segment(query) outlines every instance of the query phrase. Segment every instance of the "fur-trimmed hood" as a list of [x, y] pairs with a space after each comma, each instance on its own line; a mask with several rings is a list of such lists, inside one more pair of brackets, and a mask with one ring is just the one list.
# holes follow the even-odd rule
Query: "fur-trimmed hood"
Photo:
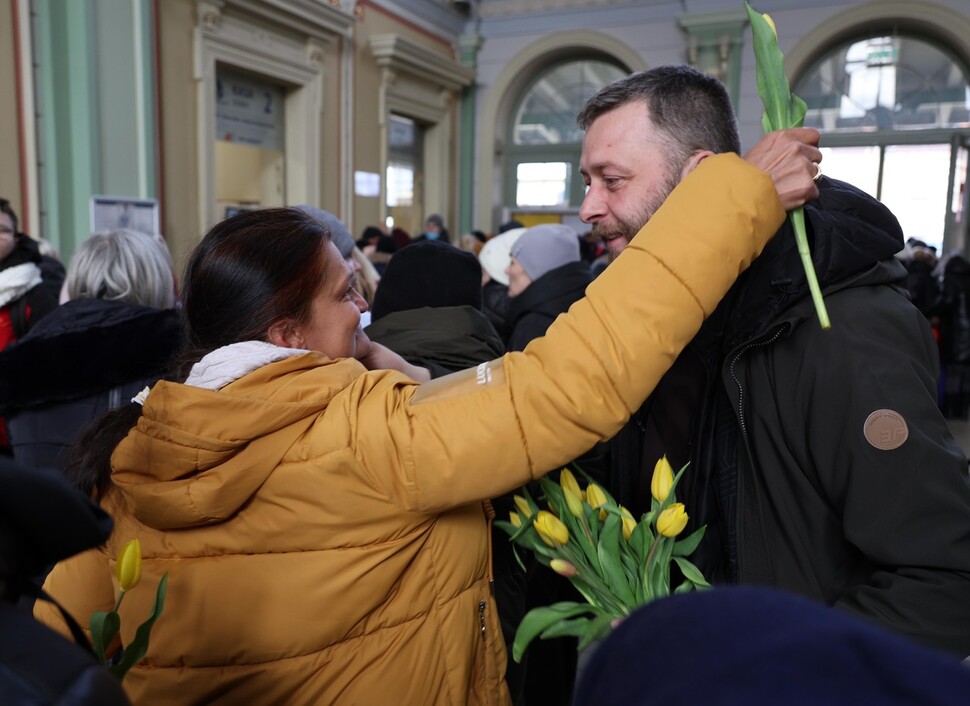
[[25, 336], [0, 353], [0, 414], [49, 402], [68, 400], [89, 395], [130, 381], [157, 375], [166, 367], [180, 347], [181, 339], [178, 313], [174, 310], [163, 310], [113, 301], [83, 299], [65, 303], [40, 320]]

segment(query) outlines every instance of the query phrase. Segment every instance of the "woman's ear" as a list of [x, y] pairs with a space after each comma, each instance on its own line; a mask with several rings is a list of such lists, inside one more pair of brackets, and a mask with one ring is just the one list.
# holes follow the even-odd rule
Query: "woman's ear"
[[304, 339], [298, 326], [290, 319], [286, 319], [273, 323], [267, 331], [267, 340], [271, 343], [278, 346], [288, 348], [304, 348]]

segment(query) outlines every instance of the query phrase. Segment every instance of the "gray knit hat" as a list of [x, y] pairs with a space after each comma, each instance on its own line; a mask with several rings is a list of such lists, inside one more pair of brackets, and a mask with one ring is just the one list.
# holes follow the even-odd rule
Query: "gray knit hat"
[[581, 259], [578, 235], [572, 227], [561, 224], [541, 224], [526, 229], [511, 248], [510, 254], [522, 267], [526, 274], [534, 281], [551, 270]]
[[294, 207], [309, 215], [328, 231], [334, 244], [344, 259], [350, 257], [355, 245], [355, 241], [344, 223], [331, 213], [310, 205], [303, 204]]

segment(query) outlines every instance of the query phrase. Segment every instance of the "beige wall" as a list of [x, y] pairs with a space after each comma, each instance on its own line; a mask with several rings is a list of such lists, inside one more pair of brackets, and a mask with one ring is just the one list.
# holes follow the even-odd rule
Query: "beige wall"
[[3, 88], [0, 100], [0, 197], [8, 199], [20, 219], [22, 227], [30, 227], [25, 221], [26, 211], [20, 179], [20, 162], [21, 158], [18, 135], [19, 119], [19, 107], [16, 86], [16, 64], [12, 2], [0, 2], [0, 84]]
[[[451, 44], [414, 27], [376, 6], [364, 4], [363, 16], [355, 26], [354, 45], [355, 66], [353, 91], [355, 122], [352, 161], [354, 170], [379, 173], [383, 182], [384, 176], [381, 162], [383, 133], [379, 124], [380, 107], [379, 100], [383, 70], [375, 62], [370, 45], [370, 37], [377, 35], [397, 34], [442, 56], [444, 60], [454, 61], [455, 53]], [[451, 229], [455, 230], [457, 217], [457, 111], [460, 97], [456, 94], [448, 118], [452, 138], [448, 147], [450, 166], [446, 189], [426, 190], [424, 195], [428, 208], [442, 214]], [[380, 198], [354, 196], [353, 223], [354, 235], [359, 235], [365, 226], [381, 224], [384, 212]], [[423, 205], [418, 205], [416, 210], [422, 222], [411, 227], [412, 235], [417, 235], [427, 214]], [[435, 167], [425, 163], [425, 174]]]
[[162, 231], [172, 251], [177, 272], [181, 274], [185, 256], [197, 243], [201, 235], [199, 221], [199, 186], [197, 136], [197, 99], [196, 84], [193, 78], [193, 29], [196, 23], [195, 0], [167, 0], [158, 4], [159, 73], [161, 156], [162, 179], [159, 195], [162, 213]]

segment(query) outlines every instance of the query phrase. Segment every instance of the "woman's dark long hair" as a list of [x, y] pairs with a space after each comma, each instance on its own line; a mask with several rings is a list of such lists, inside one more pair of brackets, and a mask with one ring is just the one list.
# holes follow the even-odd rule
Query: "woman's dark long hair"
[[[210, 352], [226, 345], [249, 340], [264, 340], [271, 325], [286, 318], [302, 324], [309, 318], [312, 299], [324, 284], [325, 250], [330, 234], [313, 218], [296, 209], [278, 208], [239, 214], [221, 222], [210, 230], [189, 257], [182, 283], [181, 303], [184, 349], [172, 366], [172, 372], [163, 379], [183, 381], [194, 364]], [[69, 478], [90, 497], [100, 501], [110, 486], [110, 454], [138, 422], [142, 407], [133, 403], [103, 415], [84, 430], [73, 447], [66, 470]]]

